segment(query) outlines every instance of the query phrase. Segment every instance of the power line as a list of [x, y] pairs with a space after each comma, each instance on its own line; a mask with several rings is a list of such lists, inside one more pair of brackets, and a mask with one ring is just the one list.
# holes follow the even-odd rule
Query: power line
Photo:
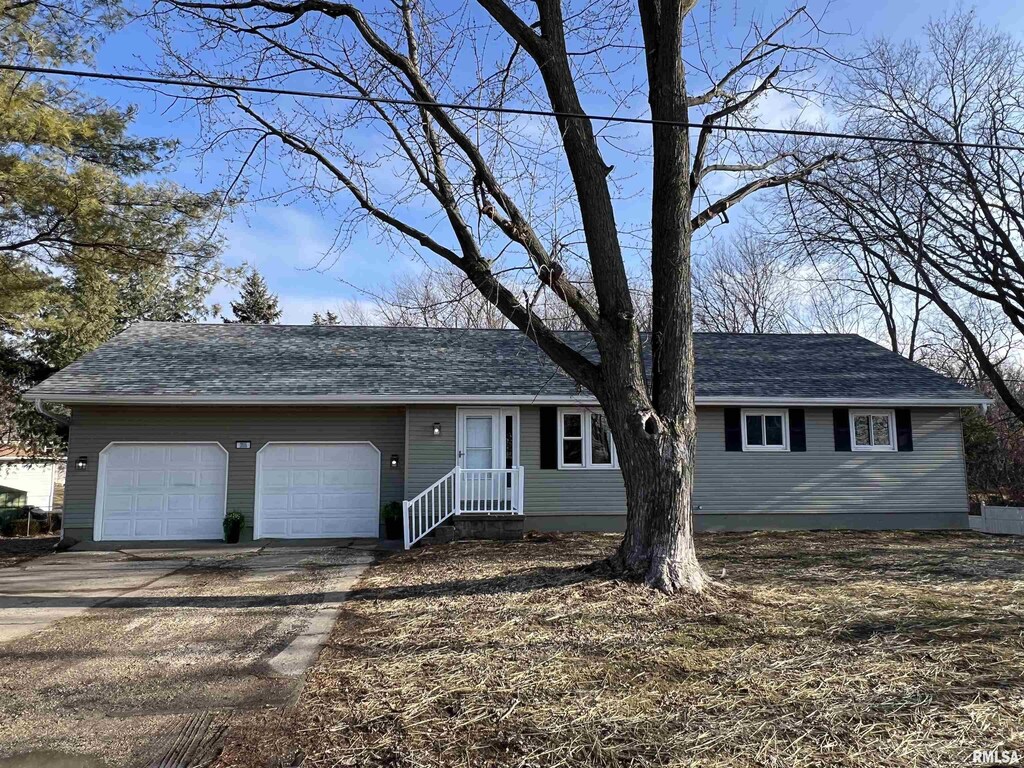
[[7, 64], [0, 64], [0, 70], [36, 74], [94, 79], [123, 82], [274, 95], [316, 98], [349, 102], [382, 104], [525, 116], [591, 120], [600, 122], [660, 126], [671, 126], [692, 129], [709, 128], [716, 131], [874, 142], [921, 146], [935, 146], [1024, 152], [1024, 146], [981, 142], [970, 142], [825, 131], [714, 124], [706, 127], [703, 123], [649, 118], [579, 113], [510, 107], [503, 107], [447, 102], [439, 102], [333, 93], [262, 86], [220, 83], [161, 77]]

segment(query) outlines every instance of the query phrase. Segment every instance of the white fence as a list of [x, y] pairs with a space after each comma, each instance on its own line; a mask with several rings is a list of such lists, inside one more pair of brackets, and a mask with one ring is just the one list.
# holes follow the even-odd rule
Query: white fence
[[988, 506], [982, 503], [980, 515], [969, 515], [969, 523], [971, 530], [992, 534], [1024, 535], [1024, 508], [1014, 507]]

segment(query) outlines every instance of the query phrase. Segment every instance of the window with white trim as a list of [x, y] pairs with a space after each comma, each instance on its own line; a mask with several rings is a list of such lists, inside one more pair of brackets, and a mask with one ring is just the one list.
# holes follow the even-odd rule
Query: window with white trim
[[851, 448], [855, 451], [896, 451], [896, 435], [894, 410], [875, 410], [851, 409], [849, 414], [850, 422]]
[[772, 410], [765, 410], [743, 409], [742, 414], [743, 451], [789, 451], [788, 411], [784, 409]]
[[559, 469], [612, 469], [618, 467], [617, 455], [607, 420], [602, 411], [583, 408], [561, 408], [559, 412], [559, 442], [558, 465]]

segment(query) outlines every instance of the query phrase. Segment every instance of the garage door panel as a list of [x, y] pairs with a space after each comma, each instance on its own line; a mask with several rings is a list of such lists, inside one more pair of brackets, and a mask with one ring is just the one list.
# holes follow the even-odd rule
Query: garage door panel
[[172, 513], [191, 512], [196, 510], [196, 497], [190, 494], [169, 494], [167, 497], [167, 510]]
[[161, 519], [136, 519], [134, 522], [134, 528], [132, 538], [159, 538], [164, 531], [164, 525], [165, 521]]
[[102, 536], [106, 539], [116, 539], [130, 537], [132, 530], [132, 520], [127, 518], [106, 518], [104, 522]]
[[216, 520], [218, 525], [220, 525], [224, 513], [223, 506], [223, 498], [221, 494], [204, 494], [197, 497], [197, 504], [196, 511], [201, 514], [203, 518], [211, 518]]
[[262, 479], [263, 487], [268, 489], [275, 488], [287, 488], [289, 483], [289, 471], [286, 469], [272, 469], [264, 468], [262, 471]]
[[348, 536], [375, 537], [378, 533], [378, 512], [380, 457], [375, 448], [365, 443], [294, 444], [267, 444], [258, 456], [257, 470], [259, 535], [265, 537], [315, 537]]
[[290, 472], [289, 485], [292, 488], [303, 487], [316, 488], [319, 486], [320, 474], [319, 470], [298, 470]]
[[172, 487], [189, 486], [197, 486], [197, 472], [194, 470], [171, 470], [168, 474], [169, 485]]
[[[165, 508], [165, 497], [162, 495], [150, 495], [140, 494], [135, 497], [135, 510], [140, 513], [161, 513]], [[132, 497], [127, 497], [130, 505]]]
[[105, 454], [107, 467], [112, 470], [117, 469], [131, 468], [136, 466], [135, 456], [136, 452], [133, 446], [118, 446], [111, 448], [107, 448]]
[[166, 481], [166, 473], [162, 470], [146, 470], [135, 473], [134, 486], [142, 488], [161, 488], [165, 487]]
[[314, 445], [303, 446], [297, 445], [291, 448], [291, 454], [290, 459], [293, 464], [313, 464], [318, 462], [322, 449]]
[[288, 534], [288, 521], [284, 518], [279, 519], [266, 519], [261, 524], [261, 534], [265, 537], [286, 537]]
[[322, 487], [330, 487], [345, 488], [348, 484], [349, 472], [342, 470], [324, 470], [321, 475]]
[[112, 444], [101, 453], [101, 473], [97, 501], [98, 536], [105, 540], [158, 539], [218, 539], [222, 537], [222, 524], [226, 502], [227, 453], [216, 444], [148, 444]]
[[344, 519], [334, 518], [328, 518], [323, 521], [323, 526], [320, 532], [326, 536], [342, 536], [353, 535], [349, 532], [352, 528], [368, 530], [372, 530], [376, 533], [378, 524], [377, 517], [366, 515], [364, 516], [350, 516]]
[[201, 458], [200, 450], [197, 446], [181, 445], [170, 446], [167, 450], [166, 459], [167, 463], [174, 465], [179, 464], [193, 465], [200, 462]]
[[314, 511], [319, 509], [319, 498], [318, 494], [294, 493], [289, 495], [290, 502], [289, 511]]
[[134, 486], [135, 472], [130, 470], [115, 470], [106, 472], [106, 486], [112, 490], [117, 489], [129, 489]]
[[168, 446], [155, 444], [135, 446], [134, 464], [139, 467], [161, 467], [167, 464]]
[[287, 494], [267, 493], [263, 493], [261, 499], [261, 505], [262, 509], [270, 511], [287, 511], [289, 508], [289, 498]]
[[311, 517], [294, 517], [289, 520], [288, 532], [290, 536], [297, 537], [316, 537], [322, 533], [319, 518]]

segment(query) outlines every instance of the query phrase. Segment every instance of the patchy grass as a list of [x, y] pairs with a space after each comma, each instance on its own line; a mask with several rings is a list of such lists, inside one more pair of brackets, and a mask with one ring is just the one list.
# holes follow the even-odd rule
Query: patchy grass
[[224, 766], [278, 765], [329, 766], [922, 766], [970, 764], [973, 749], [1024, 748], [1024, 542], [963, 533], [834, 533], [705, 534], [697, 545], [706, 568], [724, 585], [707, 601], [668, 598], [586, 567], [612, 550], [617, 538], [598, 535], [542, 536], [516, 543], [462, 543], [399, 554], [372, 568], [348, 603], [295, 708], [252, 716], [233, 731], [221, 760]]
[[29, 559], [51, 553], [60, 536], [48, 536], [19, 537], [11, 538], [0, 537], [0, 568], [12, 566]]

